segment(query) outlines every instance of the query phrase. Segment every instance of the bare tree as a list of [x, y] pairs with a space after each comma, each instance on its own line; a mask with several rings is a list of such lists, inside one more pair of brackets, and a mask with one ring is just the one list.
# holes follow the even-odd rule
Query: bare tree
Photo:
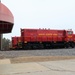
[[11, 41], [9, 39], [3, 38], [2, 41], [2, 49], [5, 50], [9, 50], [9, 45]]

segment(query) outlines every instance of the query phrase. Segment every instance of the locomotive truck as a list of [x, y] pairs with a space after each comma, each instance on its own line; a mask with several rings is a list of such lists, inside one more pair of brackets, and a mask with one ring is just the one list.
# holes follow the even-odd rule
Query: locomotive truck
[[[19, 37], [15, 37], [11, 39], [14, 40], [15, 38], [15, 42], [12, 42], [12, 47], [15, 43], [16, 44], [14, 48], [17, 49], [41, 49], [56, 48], [67, 48], [71, 47], [74, 48], [75, 46], [75, 35], [72, 30], [56, 30], [52, 29], [54, 30], [48, 29], [21, 29], [21, 36]], [[17, 43], [16, 41], [17, 39]], [[19, 38], [21, 39], [18, 39]]]

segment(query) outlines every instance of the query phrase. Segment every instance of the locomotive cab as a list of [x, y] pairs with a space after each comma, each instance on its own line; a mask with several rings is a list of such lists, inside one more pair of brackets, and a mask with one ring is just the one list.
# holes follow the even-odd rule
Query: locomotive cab
[[65, 41], [69, 42], [73, 41], [73, 31], [72, 30], [68, 30], [67, 32], [66, 30], [66, 35], [65, 39], [67, 39]]
[[66, 45], [64, 46], [69, 47], [74, 47], [74, 43], [73, 36], [73, 31], [71, 30], [65, 31], [66, 35], [65, 33], [65, 39]]

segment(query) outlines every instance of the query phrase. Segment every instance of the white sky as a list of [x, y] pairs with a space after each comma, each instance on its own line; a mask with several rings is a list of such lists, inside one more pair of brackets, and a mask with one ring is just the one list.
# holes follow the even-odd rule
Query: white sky
[[14, 26], [12, 31], [13, 32], [9, 34], [5, 34], [4, 37], [11, 39], [12, 36], [20, 36], [20, 28], [45, 28], [49, 29], [47, 28], [54, 29], [72, 29], [74, 32], [75, 34], [75, 0], [2, 0], [0, 1], [4, 4], [10, 9], [14, 16]]

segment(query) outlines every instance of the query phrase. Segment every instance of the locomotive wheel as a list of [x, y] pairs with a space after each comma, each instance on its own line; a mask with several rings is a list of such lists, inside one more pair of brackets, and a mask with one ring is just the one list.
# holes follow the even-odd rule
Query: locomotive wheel
[[69, 44], [67, 42], [65, 46], [67, 48], [69, 48]]
[[71, 47], [74, 48], [74, 43], [71, 43]]

